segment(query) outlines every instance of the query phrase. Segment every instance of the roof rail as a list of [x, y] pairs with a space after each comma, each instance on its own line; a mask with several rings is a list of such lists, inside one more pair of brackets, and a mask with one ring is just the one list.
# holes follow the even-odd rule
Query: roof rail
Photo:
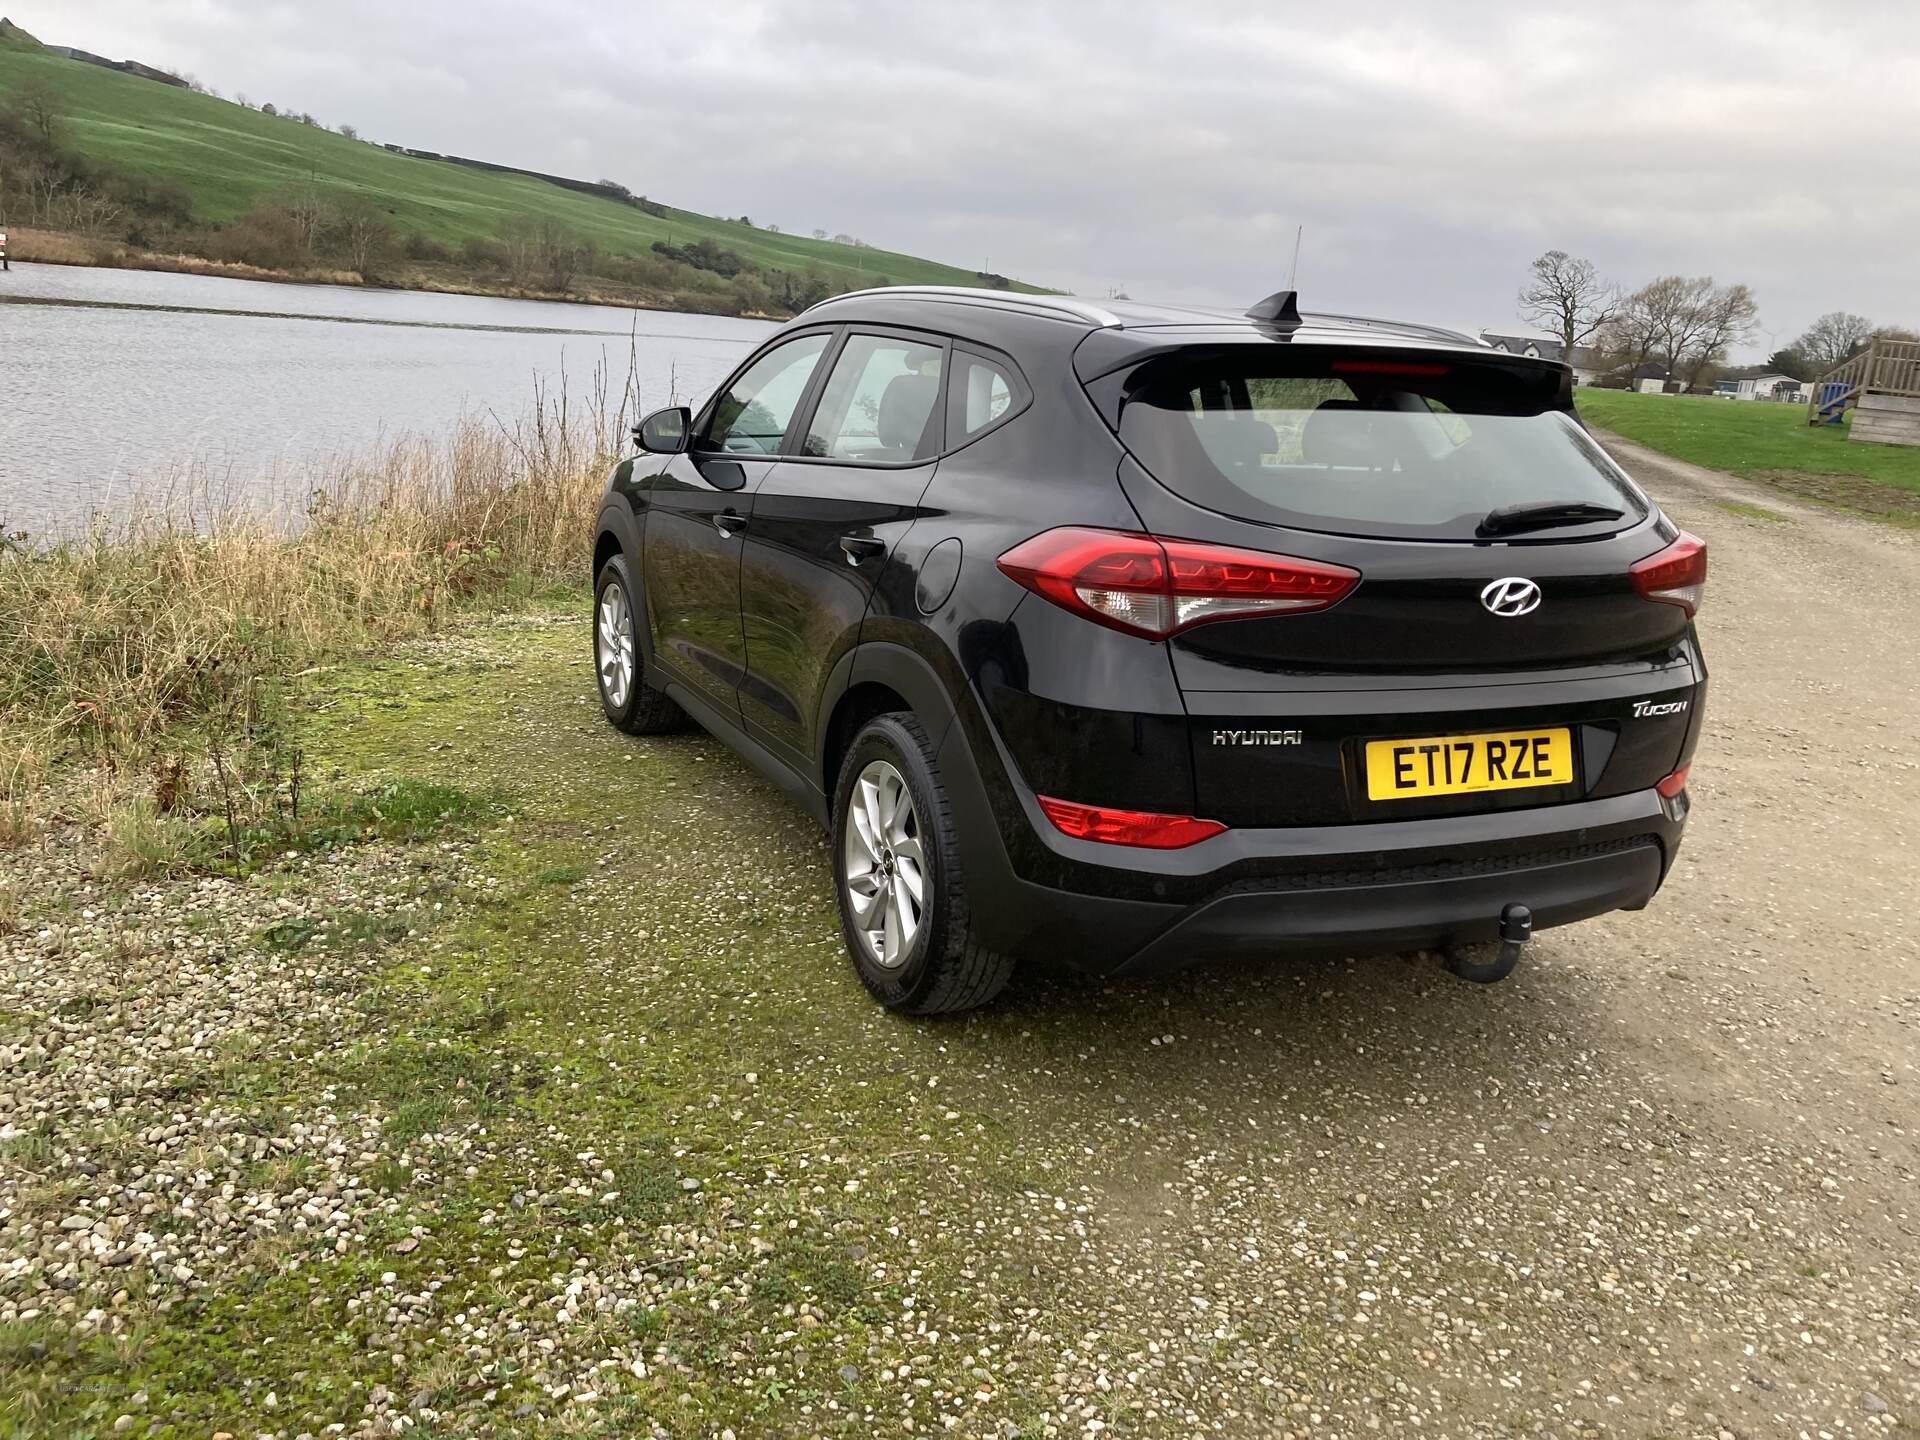
[[1334, 320], [1352, 324], [1375, 326], [1388, 330], [1423, 335], [1428, 337], [1467, 345], [1477, 348], [1489, 348], [1485, 341], [1463, 333], [1442, 327], [1370, 317], [1316, 311], [1312, 318]]
[[1035, 311], [1104, 328], [1118, 328], [1123, 323], [1118, 316], [1104, 308], [1070, 296], [1034, 295], [989, 288], [927, 285], [874, 287], [829, 297], [808, 308], [803, 314], [848, 299], [875, 297], [921, 298]]

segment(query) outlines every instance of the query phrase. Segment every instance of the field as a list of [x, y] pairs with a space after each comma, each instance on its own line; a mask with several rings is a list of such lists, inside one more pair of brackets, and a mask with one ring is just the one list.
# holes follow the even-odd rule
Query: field
[[[415, 232], [448, 247], [491, 236], [506, 217], [530, 215], [558, 220], [609, 254], [643, 253], [658, 239], [682, 245], [708, 238], [763, 269], [821, 270], [834, 279], [880, 274], [893, 283], [980, 284], [975, 271], [889, 251], [836, 244], [672, 209], [659, 216], [604, 198], [566, 190], [531, 177], [488, 173], [438, 161], [415, 159], [283, 117], [269, 116], [220, 99], [40, 52], [0, 48], [0, 100], [29, 77], [41, 77], [58, 89], [68, 108], [72, 143], [83, 154], [186, 187], [202, 220], [222, 221], [237, 218], [263, 197], [289, 184], [312, 182], [369, 196], [399, 232]], [[648, 190], [647, 176], [624, 177], [637, 193]], [[832, 216], [794, 218], [830, 226]], [[379, 136], [398, 144], [413, 143], [407, 135]]]
[[[1807, 426], [1804, 406], [1685, 396], [1659, 396], [1612, 390], [1580, 389], [1576, 396], [1578, 410], [1589, 423], [1676, 458], [1866, 510], [1909, 511], [1908, 495], [1920, 500], [1920, 449], [1851, 442], [1845, 428]], [[1905, 495], [1873, 494], [1876, 487], [1888, 487]]]

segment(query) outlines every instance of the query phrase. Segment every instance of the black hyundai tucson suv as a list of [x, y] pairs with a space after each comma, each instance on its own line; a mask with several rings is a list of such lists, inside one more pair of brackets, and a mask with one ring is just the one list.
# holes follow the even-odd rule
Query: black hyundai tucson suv
[[921, 1014], [979, 1006], [1029, 957], [1108, 976], [1142, 974], [1226, 954], [1441, 949], [1472, 979], [1504, 974], [1530, 930], [1648, 904], [1674, 861], [1707, 677], [1692, 623], [1706, 578], [1704, 544], [1676, 528], [1581, 428], [1566, 366], [1491, 350], [1449, 330], [1300, 311], [1285, 291], [1241, 314], [960, 289], [887, 288], [824, 301], [775, 332], [699, 410], [663, 409], [635, 427], [641, 453], [616, 468], [596, 526], [596, 659], [604, 711], [622, 730], [651, 734], [696, 719], [828, 826], [845, 940], [863, 982], [884, 1005]]

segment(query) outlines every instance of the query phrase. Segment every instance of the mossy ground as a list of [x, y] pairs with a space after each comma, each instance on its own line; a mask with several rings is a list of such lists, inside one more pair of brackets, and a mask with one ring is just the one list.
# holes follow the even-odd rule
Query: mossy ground
[[[718, 742], [694, 732], [638, 740], [606, 726], [593, 691], [582, 596], [560, 609], [478, 624], [306, 677], [293, 710], [316, 796], [439, 796], [275, 862], [24, 905], [30, 934], [104, 904], [139, 913], [168, 887], [218, 885], [265, 904], [225, 958], [336, 996], [322, 1016], [231, 1028], [122, 1110], [55, 1110], [8, 1142], [0, 1174], [22, 1176], [9, 1224], [34, 1226], [42, 1277], [61, 1277], [48, 1229], [136, 1171], [216, 1178], [140, 1221], [180, 1248], [220, 1204], [278, 1200], [200, 1246], [190, 1281], [152, 1266], [87, 1267], [22, 1299], [0, 1279], [0, 1434], [187, 1436], [423, 1433], [449, 1436], [1290, 1435], [1357, 1433], [1381, 1413], [1427, 1433], [1660, 1434], [1697, 1375], [1744, 1374], [1756, 1308], [1820, 1301], [1844, 1247], [1821, 1191], [1775, 1187], [1757, 1210], [1753, 1136], [1689, 1101], [1631, 1037], [1652, 1023], [1631, 993], [1706, 1013], [1701, 981], [1635, 916], [1542, 936], [1516, 979], [1493, 989], [1457, 985], [1421, 956], [1214, 967], [1156, 983], [1096, 986], [1024, 971], [988, 1010], [937, 1021], [901, 1020], [873, 1006], [845, 959], [819, 830]], [[0, 1018], [0, 1045], [58, 1021], [75, 1035], [130, 1001], [110, 970], [75, 978], [51, 1011], [31, 993]], [[1753, 1434], [1778, 1395], [1716, 1393], [1709, 1408]], [[381, 895], [330, 901], [369, 855], [388, 873]], [[1851, 1349], [1813, 1376], [1821, 1393], [1858, 1384]], [[187, 1131], [174, 1150], [153, 1151], [154, 1117]], [[64, 1149], [89, 1157], [91, 1175], [55, 1163]], [[176, 946], [217, 939], [183, 920]], [[1859, 1262], [1877, 1294], [1899, 1283]]]
[[[463, 884], [428, 876], [410, 912], [307, 914], [261, 927], [253, 944], [298, 960], [349, 950], [379, 955], [379, 969], [352, 996], [355, 1025], [308, 1054], [242, 1041], [222, 1064], [182, 1078], [181, 1100], [215, 1092], [285, 1116], [323, 1105], [379, 1120], [364, 1175], [394, 1202], [341, 1254], [282, 1236], [216, 1287], [145, 1310], [134, 1294], [123, 1335], [70, 1339], [33, 1326], [3, 1338], [29, 1360], [0, 1382], [0, 1414], [80, 1435], [132, 1413], [145, 1434], [312, 1430], [358, 1419], [378, 1385], [405, 1404], [424, 1394], [425, 1433], [718, 1433], [868, 1434], [876, 1426], [1042, 1429], [1049, 1356], [1023, 1350], [1042, 1301], [1078, 1278], [1048, 1257], [1077, 1246], [1073, 1196], [1090, 1155], [1072, 1133], [1010, 1129], [995, 1101], [1080, 1046], [1071, 1023], [1004, 1013], [928, 1024], [890, 1017], [866, 998], [842, 952], [820, 832], [713, 740], [695, 733], [639, 741], [617, 734], [600, 718], [580, 626], [569, 614], [535, 614], [309, 676], [296, 722], [329, 823], [310, 836], [316, 846], [379, 838], [462, 850]], [[559, 1337], [528, 1324], [579, 1367], [616, 1340], [646, 1364], [553, 1394], [555, 1367], [501, 1359], [443, 1317], [492, 1315], [499, 1324], [555, 1304], [554, 1281], [640, 1270], [672, 1281], [658, 1302], [568, 1318]], [[391, 1326], [360, 1301], [368, 1294], [431, 1294], [436, 1326]], [[246, 883], [286, 889], [294, 876], [263, 864]], [[298, 1179], [298, 1150], [272, 1159], [279, 1181]]]

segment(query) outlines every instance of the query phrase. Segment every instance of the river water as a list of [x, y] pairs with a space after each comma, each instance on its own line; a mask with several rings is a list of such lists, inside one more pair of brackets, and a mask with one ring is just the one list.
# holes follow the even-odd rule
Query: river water
[[616, 402], [627, 385], [642, 409], [703, 398], [769, 328], [764, 322], [589, 305], [247, 281], [177, 274], [15, 263], [0, 279], [0, 528], [42, 535], [71, 534], [97, 513], [115, 514], [136, 491], [147, 497], [190, 485], [273, 507], [305, 492], [304, 478], [329, 462], [402, 435], [442, 433], [463, 417], [496, 415], [508, 423], [529, 412], [539, 380], [549, 395], [587, 404], [600, 369]]

